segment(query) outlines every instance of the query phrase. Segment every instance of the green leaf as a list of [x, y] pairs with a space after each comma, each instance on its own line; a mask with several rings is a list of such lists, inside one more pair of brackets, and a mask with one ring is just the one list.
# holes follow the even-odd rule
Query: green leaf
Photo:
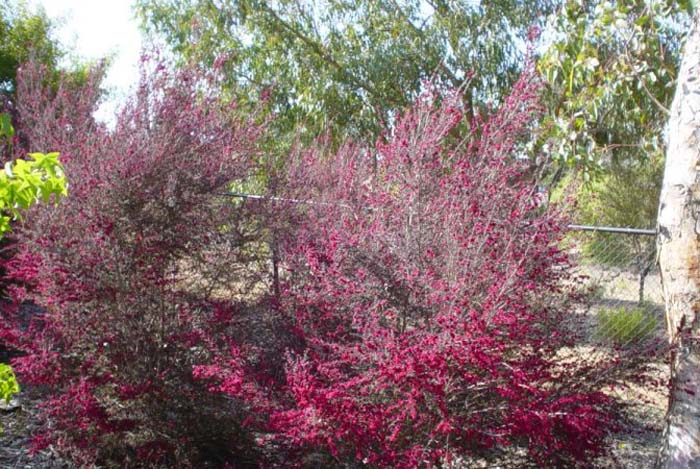
[[15, 132], [11, 122], [11, 118], [9, 114], [5, 113], [0, 113], [0, 137], [3, 137], [9, 140], [11, 139]]
[[9, 365], [0, 363], [0, 400], [4, 400], [7, 403], [12, 397], [20, 392], [20, 388], [13, 371]]
[[54, 195], [57, 203], [61, 196], [67, 195], [67, 186], [62, 167], [59, 160], [59, 154], [54, 152], [46, 154], [40, 153], [32, 153], [29, 160], [18, 160], [6, 163], [4, 171], [0, 173], [0, 210], [5, 212], [0, 220], [0, 237], [10, 229], [8, 213], [14, 219], [21, 219], [22, 214], [20, 210], [26, 210], [40, 199], [48, 203]]

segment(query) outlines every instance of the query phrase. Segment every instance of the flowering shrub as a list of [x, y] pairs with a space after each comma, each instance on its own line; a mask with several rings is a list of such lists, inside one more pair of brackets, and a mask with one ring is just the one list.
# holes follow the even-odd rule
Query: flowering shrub
[[[230, 280], [224, 267], [247, 259], [243, 249], [253, 228], [242, 222], [244, 211], [215, 197], [233, 180], [247, 176], [261, 126], [235, 116], [235, 109], [206, 92], [216, 85], [217, 73], [188, 70], [173, 74], [157, 63], [148, 62], [136, 94], [117, 117], [114, 130], [109, 130], [91, 118], [99, 95], [99, 69], [80, 85], [60, 82], [57, 88], [46, 85], [41, 67], [29, 63], [19, 72], [16, 105], [23, 141], [35, 148], [60, 149], [72, 195], [58, 208], [45, 206], [32, 209], [16, 235], [16, 254], [5, 263], [14, 305], [4, 308], [2, 339], [26, 354], [12, 363], [25, 382], [48, 385], [51, 391], [43, 407], [45, 431], [34, 439], [37, 448], [50, 444], [79, 465], [136, 466], [221, 464], [255, 460], [252, 432], [241, 430], [250, 405], [207, 390], [208, 385], [193, 375], [194, 366], [211, 362], [212, 350], [235, 350], [245, 374], [248, 349], [228, 332], [241, 325], [245, 305], [215, 295], [220, 284]], [[33, 301], [45, 311], [27, 322], [22, 305]]]
[[[247, 182], [262, 126], [236, 116], [236, 107], [216, 98], [217, 73], [188, 69], [175, 74], [149, 61], [136, 94], [119, 115], [113, 131], [94, 122], [91, 116], [98, 98], [99, 69], [84, 83], [46, 87], [41, 68], [29, 64], [18, 76], [17, 106], [22, 143], [39, 148], [61, 149], [72, 196], [60, 207], [34, 207], [16, 234], [16, 253], [4, 263], [13, 302], [3, 309], [0, 339], [26, 352], [13, 363], [27, 382], [49, 385], [51, 390], [43, 409], [45, 431], [34, 439], [37, 447], [51, 444], [79, 465], [203, 467], [246, 464], [404, 467], [505, 462], [543, 467], [586, 466], [604, 450], [603, 438], [615, 424], [615, 402], [599, 390], [609, 375], [572, 357], [573, 337], [565, 325], [570, 316], [569, 261], [560, 246], [565, 219], [555, 211], [542, 209], [535, 181], [519, 157], [522, 139], [539, 113], [537, 77], [524, 75], [496, 113], [464, 123], [458, 93], [425, 93], [375, 148], [349, 143], [330, 156], [319, 150], [298, 151], [289, 163], [286, 180], [273, 179], [279, 197], [261, 205], [228, 202], [217, 196], [232, 184]], [[274, 279], [269, 297], [259, 291], [269, 269], [263, 259], [274, 252]], [[34, 302], [45, 311], [28, 320], [22, 312], [25, 302]]]
[[[363, 463], [378, 467], [430, 467], [458, 459], [465, 462], [513, 460], [547, 467], [584, 464], [603, 451], [602, 440], [613, 423], [612, 400], [585, 383], [588, 370], [571, 362], [564, 366], [556, 355], [572, 338], [562, 325], [566, 314], [568, 258], [559, 248], [564, 220], [558, 213], [539, 208], [535, 183], [518, 158], [519, 143], [538, 113], [536, 78], [525, 76], [493, 116], [463, 123], [459, 95], [427, 93], [396, 124], [387, 138], [374, 149], [349, 144], [330, 157], [317, 150], [301, 154], [289, 177], [288, 197], [311, 202], [298, 206], [298, 230], [282, 241], [282, 258], [286, 266], [280, 308], [289, 316], [299, 345], [287, 354], [287, 403], [270, 414], [276, 441], [304, 458], [325, 457], [328, 465]], [[457, 126], [470, 128], [467, 139], [458, 138]]]

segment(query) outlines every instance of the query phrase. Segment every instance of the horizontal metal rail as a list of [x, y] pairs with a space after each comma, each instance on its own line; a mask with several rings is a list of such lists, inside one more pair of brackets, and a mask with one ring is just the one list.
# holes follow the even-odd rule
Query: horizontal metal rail
[[567, 229], [574, 231], [584, 231], [608, 233], [627, 234], [638, 235], [655, 236], [658, 232], [654, 229], [625, 228], [621, 227], [591, 226], [584, 225], [570, 224]]
[[258, 200], [262, 200], [295, 204], [319, 205], [338, 206], [345, 207], [345, 205], [328, 202], [319, 202], [310, 200], [306, 200], [273, 196], [269, 196], [231, 192], [229, 193], [221, 193], [220, 196], [225, 197]]
[[[654, 229], [646, 229], [618, 227], [596, 226], [571, 224], [566, 227], [572, 231], [583, 231], [609, 233], [637, 235], [650, 236], [655, 236], [658, 232]], [[233, 192], [219, 194], [224, 197], [258, 200], [265, 200], [297, 204], [324, 205], [337, 205], [330, 202], [317, 202], [309, 200], [303, 200], [291, 198], [287, 198], [254, 194], [249, 194]]]

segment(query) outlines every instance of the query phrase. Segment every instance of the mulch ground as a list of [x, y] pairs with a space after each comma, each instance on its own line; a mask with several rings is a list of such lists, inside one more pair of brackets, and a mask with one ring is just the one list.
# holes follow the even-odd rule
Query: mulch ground
[[9, 410], [0, 409], [0, 423], [2, 430], [0, 437], [0, 469], [73, 469], [74, 466], [62, 460], [50, 448], [33, 455], [30, 450], [32, 436], [40, 429], [36, 413], [36, 408], [39, 401], [38, 393], [24, 388], [19, 401], [19, 407], [14, 407]]

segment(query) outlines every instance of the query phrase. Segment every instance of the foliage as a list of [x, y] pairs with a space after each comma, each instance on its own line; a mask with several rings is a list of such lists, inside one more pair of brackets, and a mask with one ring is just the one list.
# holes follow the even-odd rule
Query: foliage
[[542, 56], [538, 66], [551, 86], [544, 126], [550, 131], [538, 142], [544, 145], [545, 166], [552, 160], [583, 168], [588, 176], [602, 170], [611, 159], [640, 158], [663, 152], [660, 136], [672, 91], [668, 84], [675, 78], [682, 25], [687, 21], [686, 4], [664, 0], [568, 1], [506, 2], [378, 1], [350, 3], [330, 0], [321, 3], [284, 1], [272, 3], [253, 0], [200, 1], [196, 0], [140, 0], [137, 7], [145, 29], [165, 39], [184, 62], [193, 61], [209, 64], [227, 54], [226, 66], [232, 82], [227, 88], [240, 98], [257, 102], [260, 96], [271, 96], [281, 137], [300, 134], [315, 137], [332, 128], [337, 143], [347, 136], [376, 136], [385, 123], [389, 123], [418, 96], [426, 79], [440, 86], [462, 88], [467, 116], [502, 97], [520, 71], [526, 43], [531, 43], [533, 27], [544, 26]]
[[[67, 195], [66, 182], [62, 166], [59, 160], [59, 153], [55, 152], [49, 154], [37, 153], [28, 153], [30, 160], [20, 159], [5, 163], [4, 172], [0, 173], [0, 240], [10, 229], [10, 220], [15, 219], [21, 219], [21, 213], [39, 200], [48, 203], [54, 195], [56, 203], [63, 196]], [[15, 136], [15, 129], [12, 124], [10, 115], [6, 113], [0, 113], [0, 142], [7, 153], [11, 152], [13, 147], [12, 143]]]
[[10, 230], [11, 220], [21, 218], [22, 211], [27, 209], [38, 200], [43, 200], [46, 204], [50, 201], [52, 196], [67, 196], [66, 182], [58, 158], [59, 154], [54, 152], [49, 154], [37, 153], [29, 153], [30, 160], [17, 160], [13, 163], [6, 164], [4, 172], [0, 174], [0, 235], [1, 236]]
[[16, 378], [11, 367], [6, 364], [0, 363], [0, 400], [8, 402], [13, 395], [19, 393], [20, 391]]
[[165, 39], [179, 59], [211, 65], [223, 55], [228, 56], [225, 66], [231, 82], [227, 88], [239, 98], [257, 103], [262, 96], [270, 100], [277, 118], [272, 124], [280, 139], [301, 136], [307, 143], [329, 132], [338, 145], [348, 136], [372, 139], [416, 98], [427, 80], [447, 87], [462, 88], [466, 114], [470, 116], [487, 102], [498, 100], [518, 76], [529, 28], [540, 23], [556, 2], [551, 0], [524, 1], [496, 0], [485, 2], [463, 1], [377, 0], [349, 2], [328, 0], [322, 2], [294, 1], [226, 0], [219, 2], [204, 0], [141, 0], [136, 4], [145, 29]]
[[[550, 129], [544, 137], [544, 148], [551, 158], [584, 169], [586, 177], [595, 176], [602, 172], [614, 172], [629, 161], [636, 162], [657, 161], [663, 157], [662, 135], [673, 92], [672, 84], [677, 72], [683, 26], [688, 17], [680, 3], [661, 0], [623, 0], [596, 2], [575, 0], [564, 3], [558, 15], [553, 15], [547, 29], [554, 40], [538, 64], [550, 87], [549, 112], [543, 124]], [[646, 226], [653, 221], [653, 217], [644, 221]]]
[[597, 334], [599, 338], [623, 346], [637, 345], [649, 339], [658, 331], [659, 323], [649, 306], [643, 304], [637, 307], [631, 308], [623, 306], [617, 308], [603, 309], [597, 313]]
[[[16, 75], [21, 64], [30, 60], [42, 66], [42, 80], [51, 85], [56, 93], [59, 80], [65, 85], [70, 82], [77, 87], [89, 79], [90, 71], [94, 68], [90, 63], [73, 60], [69, 66], [65, 65], [66, 52], [53, 36], [54, 25], [41, 8], [34, 10], [30, 9], [23, 0], [0, 0], [0, 132], [18, 130], [16, 135], [9, 135], [0, 149], [0, 162], [4, 164], [15, 159], [25, 157], [21, 150], [33, 147], [26, 139], [26, 135], [22, 130], [27, 123], [19, 122], [15, 99], [16, 83]], [[20, 153], [13, 152], [13, 144]], [[49, 146], [49, 150], [58, 148]]]
[[[12, 397], [20, 392], [20, 388], [15, 375], [11, 367], [4, 363], [0, 363], [0, 400], [9, 403]], [[0, 426], [0, 434], [2, 431], [2, 426]]]
[[1, 0], [0, 5], [0, 90], [6, 93], [14, 92], [16, 84], [16, 75], [19, 65], [31, 58], [43, 64], [51, 70], [56, 70], [58, 62], [63, 53], [55, 40], [51, 37], [52, 25], [50, 21], [42, 11], [32, 12], [27, 9], [25, 4], [10, 0]]
[[[577, 212], [581, 224], [642, 228], [653, 228], [658, 209], [658, 202], [663, 174], [663, 159], [661, 155], [655, 155], [650, 161], [626, 160], [614, 165], [614, 170], [598, 177], [588, 185], [583, 185], [577, 192]], [[631, 267], [637, 271], [641, 271], [654, 261], [655, 239], [649, 236], [621, 236], [597, 232], [587, 238], [584, 249], [588, 257], [602, 264], [624, 267]]]
[[[425, 93], [377, 148], [348, 143], [335, 153], [322, 150], [300, 151], [284, 186], [287, 199], [304, 201], [292, 216], [295, 228], [279, 239], [283, 269], [279, 307], [295, 340], [288, 347], [283, 399], [270, 412], [273, 447], [286, 448], [299, 465], [397, 467], [431, 467], [455, 460], [554, 466], [587, 464], [604, 450], [603, 439], [613, 425], [614, 406], [611, 398], [599, 392], [601, 370], [588, 367], [583, 359], [561, 367], [555, 353], [572, 338], [563, 325], [568, 297], [562, 287], [569, 259], [558, 247], [565, 221], [556, 211], [542, 211], [525, 164], [513, 163], [521, 141], [526, 138], [529, 123], [542, 111], [537, 104], [538, 81], [529, 74], [519, 81], [501, 109], [489, 118], [480, 119], [471, 140], [454, 140], [449, 132], [464, 119], [461, 95]], [[205, 371], [224, 393], [239, 398], [243, 381], [237, 365], [227, 370], [223, 357]]]
[[[231, 330], [240, 335], [248, 326], [238, 303], [215, 298], [216, 287], [239, 275], [231, 266], [250, 261], [241, 252], [249, 234], [238, 222], [246, 210], [234, 210], [215, 197], [233, 180], [246, 176], [261, 128], [248, 121], [231, 117], [233, 109], [207, 92], [220, 78], [215, 71], [184, 70], [174, 75], [156, 60], [147, 62], [136, 94], [119, 113], [113, 132], [94, 122], [92, 116], [99, 93], [100, 70], [96, 70], [82, 86], [60, 81], [56, 88], [43, 79], [46, 68], [32, 62], [22, 67], [18, 80], [17, 110], [29, 143], [40, 148], [61, 148], [64, 166], [71, 179], [71, 194], [58, 209], [47, 205], [32, 209], [17, 232], [17, 254], [6, 262], [7, 275], [18, 282], [10, 290], [14, 303], [3, 308], [3, 339], [26, 354], [12, 361], [23, 380], [51, 386], [43, 407], [44, 431], [34, 438], [36, 448], [51, 445], [79, 465], [102, 465], [115, 467], [194, 466], [242, 462], [254, 457], [253, 433], [240, 430], [253, 401], [241, 403], [207, 392], [207, 386], [193, 377], [193, 366], [209, 362], [210, 350], [239, 348]], [[44, 310], [27, 321], [19, 307], [28, 300]], [[242, 363], [248, 351], [241, 346]]]

